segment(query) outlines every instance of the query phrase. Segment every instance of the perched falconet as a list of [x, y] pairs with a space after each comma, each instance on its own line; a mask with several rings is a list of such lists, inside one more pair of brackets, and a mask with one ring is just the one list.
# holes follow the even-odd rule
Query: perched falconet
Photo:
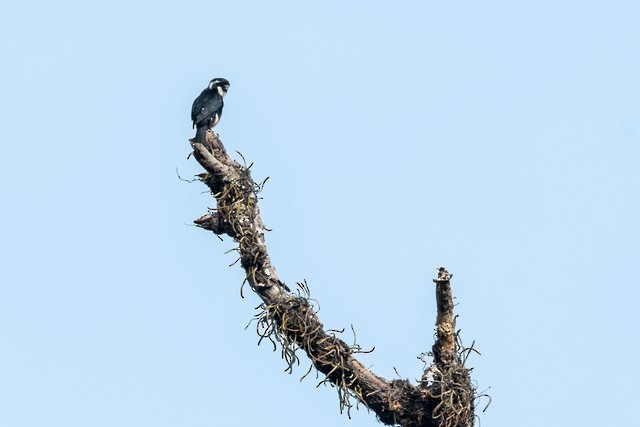
[[196, 136], [196, 142], [205, 143], [207, 130], [213, 128], [220, 120], [223, 108], [223, 100], [228, 90], [230, 83], [225, 78], [214, 78], [209, 84], [193, 102], [191, 116], [193, 123], [193, 127], [197, 127]]

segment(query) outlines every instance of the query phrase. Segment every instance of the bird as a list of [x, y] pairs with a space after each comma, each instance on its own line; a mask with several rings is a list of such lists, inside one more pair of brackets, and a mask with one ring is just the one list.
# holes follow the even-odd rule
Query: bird
[[229, 81], [223, 78], [214, 78], [209, 84], [194, 101], [192, 107], [191, 116], [193, 123], [193, 127], [197, 128], [195, 141], [200, 143], [205, 144], [206, 140], [206, 134], [207, 130], [212, 128], [217, 125], [220, 120], [224, 104], [223, 100], [228, 90], [230, 85]]

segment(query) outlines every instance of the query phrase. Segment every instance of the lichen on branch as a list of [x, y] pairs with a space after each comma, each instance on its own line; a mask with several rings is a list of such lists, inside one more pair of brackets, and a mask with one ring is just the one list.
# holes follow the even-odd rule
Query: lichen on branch
[[339, 338], [336, 331], [326, 330], [317, 315], [306, 282], [300, 283], [295, 294], [279, 279], [269, 257], [265, 240], [265, 228], [260, 217], [257, 194], [262, 189], [251, 177], [250, 167], [231, 160], [217, 135], [207, 131], [205, 145], [191, 139], [194, 157], [206, 171], [196, 177], [209, 187], [217, 206], [193, 222], [198, 226], [219, 235], [228, 235], [236, 242], [239, 262], [246, 274], [245, 280], [262, 301], [261, 310], [257, 317], [257, 331], [261, 340], [271, 340], [275, 349], [280, 347], [289, 373], [300, 361], [298, 351], [304, 351], [315, 369], [325, 377], [321, 382], [329, 384], [338, 389], [341, 410], [350, 411], [355, 399], [374, 412], [382, 423], [389, 425], [443, 427], [467, 427], [473, 425], [475, 391], [470, 380], [469, 371], [462, 362], [461, 355], [463, 351], [457, 342], [449, 273], [441, 267], [436, 283], [436, 299], [438, 308], [436, 341], [433, 347], [434, 364], [427, 367], [421, 381], [415, 386], [407, 380], [387, 380], [373, 373], [353, 356], [365, 352], [358, 344], [349, 345]]

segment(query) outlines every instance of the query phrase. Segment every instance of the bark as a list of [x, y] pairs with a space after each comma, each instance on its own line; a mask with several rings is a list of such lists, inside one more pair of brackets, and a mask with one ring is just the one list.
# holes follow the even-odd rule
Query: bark
[[387, 380], [373, 373], [359, 362], [353, 355], [364, 352], [357, 344], [349, 345], [335, 335], [335, 331], [326, 331], [309, 299], [309, 291], [306, 283], [298, 284], [299, 290], [295, 294], [279, 279], [269, 257], [264, 235], [265, 229], [260, 217], [257, 194], [262, 188], [254, 182], [248, 168], [230, 159], [217, 135], [207, 131], [206, 145], [191, 141], [195, 158], [205, 170], [197, 177], [208, 186], [218, 206], [194, 221], [196, 225], [219, 235], [227, 234], [236, 242], [240, 263], [246, 274], [246, 282], [262, 301], [262, 312], [258, 317], [258, 332], [262, 338], [281, 346], [283, 357], [290, 372], [299, 361], [299, 350], [304, 351], [316, 369], [325, 375], [325, 381], [338, 388], [341, 408], [349, 411], [355, 398], [372, 410], [383, 424], [410, 427], [424, 426], [465, 427], [473, 425], [475, 390], [471, 383], [468, 369], [464, 367], [461, 357], [465, 350], [460, 347], [457, 338], [450, 280], [451, 276], [442, 266], [435, 281], [437, 310], [436, 341], [432, 349], [433, 363], [426, 368], [420, 382], [415, 385], [406, 380]]

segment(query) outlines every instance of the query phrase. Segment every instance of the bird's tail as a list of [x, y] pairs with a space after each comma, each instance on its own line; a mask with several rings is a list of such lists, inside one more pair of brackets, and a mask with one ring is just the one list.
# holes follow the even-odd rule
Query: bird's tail
[[206, 146], [206, 134], [207, 128], [204, 126], [198, 126], [197, 129], [196, 136], [195, 138], [196, 142], [200, 143]]

